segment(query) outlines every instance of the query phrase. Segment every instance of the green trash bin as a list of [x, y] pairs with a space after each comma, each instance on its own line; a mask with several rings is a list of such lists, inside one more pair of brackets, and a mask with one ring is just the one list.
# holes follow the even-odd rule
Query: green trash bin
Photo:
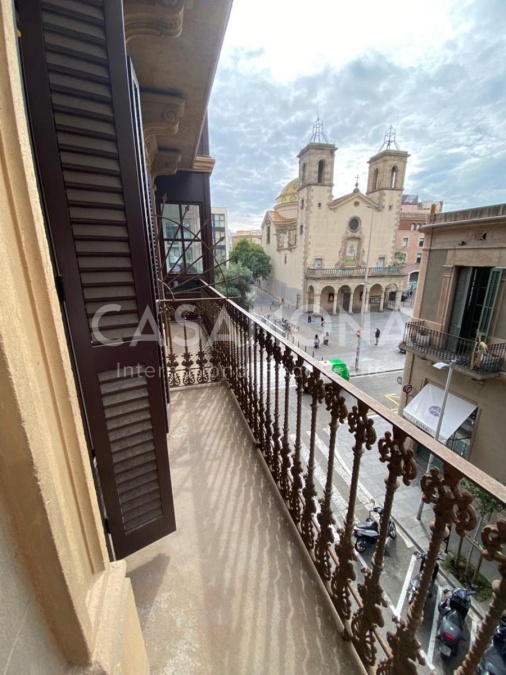
[[339, 359], [329, 359], [332, 369], [332, 371], [340, 376], [348, 382], [350, 378], [349, 371], [347, 364], [343, 361]]

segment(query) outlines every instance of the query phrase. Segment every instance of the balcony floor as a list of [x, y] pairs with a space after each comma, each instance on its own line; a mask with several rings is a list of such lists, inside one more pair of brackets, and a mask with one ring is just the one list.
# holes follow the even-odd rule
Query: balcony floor
[[176, 532], [129, 557], [127, 561], [153, 674], [289, 674], [364, 673], [349, 643], [341, 641], [333, 611], [308, 563], [307, 554], [297, 539], [293, 525], [284, 511], [227, 385], [218, 384], [171, 391], [172, 417], [169, 447], [177, 526]]

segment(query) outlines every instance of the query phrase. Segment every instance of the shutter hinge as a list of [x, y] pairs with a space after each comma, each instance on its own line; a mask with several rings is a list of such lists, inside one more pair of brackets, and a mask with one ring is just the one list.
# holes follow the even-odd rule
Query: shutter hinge
[[55, 282], [57, 293], [59, 299], [62, 303], [66, 301], [65, 292], [63, 281], [63, 277], [60, 275], [56, 275], [55, 278]]

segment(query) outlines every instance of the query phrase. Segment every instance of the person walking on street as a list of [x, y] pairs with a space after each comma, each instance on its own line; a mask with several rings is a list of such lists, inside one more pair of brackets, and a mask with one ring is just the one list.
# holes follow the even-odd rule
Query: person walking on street
[[378, 345], [380, 336], [380, 329], [376, 327], [374, 335], [375, 339], [375, 345]]
[[315, 334], [314, 343], [314, 348], [317, 349], [319, 348], [320, 342], [319, 338], [317, 334]]
[[311, 323], [312, 320], [311, 315], [308, 311], [308, 320], [307, 318], [308, 324]]
[[321, 316], [321, 326], [323, 329], [324, 325], [324, 318], [325, 317]]
[[324, 346], [328, 346], [329, 342], [329, 332], [326, 332], [326, 333], [323, 339], [323, 344]]

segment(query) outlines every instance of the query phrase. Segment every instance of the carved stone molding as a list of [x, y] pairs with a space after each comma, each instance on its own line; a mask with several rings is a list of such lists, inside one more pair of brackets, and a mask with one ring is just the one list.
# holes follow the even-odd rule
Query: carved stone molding
[[179, 122], [184, 113], [185, 104], [185, 100], [183, 96], [175, 93], [168, 93], [161, 91], [151, 91], [141, 90], [141, 100], [144, 134], [145, 138], [152, 136], [167, 136], [174, 135], [178, 132]]
[[181, 159], [181, 154], [179, 150], [175, 149], [158, 149], [158, 150], [153, 159], [151, 165], [151, 174], [153, 179], [160, 175], [174, 175], [177, 171], [178, 165]]
[[192, 170], [195, 171], [211, 174], [214, 168], [215, 164], [215, 159], [211, 157], [207, 156], [197, 156], [193, 165]]
[[143, 0], [131, 1], [125, 0], [125, 33], [127, 42], [131, 39], [148, 36], [177, 37], [181, 34], [183, 26], [183, 18], [185, 6], [185, 0]]

